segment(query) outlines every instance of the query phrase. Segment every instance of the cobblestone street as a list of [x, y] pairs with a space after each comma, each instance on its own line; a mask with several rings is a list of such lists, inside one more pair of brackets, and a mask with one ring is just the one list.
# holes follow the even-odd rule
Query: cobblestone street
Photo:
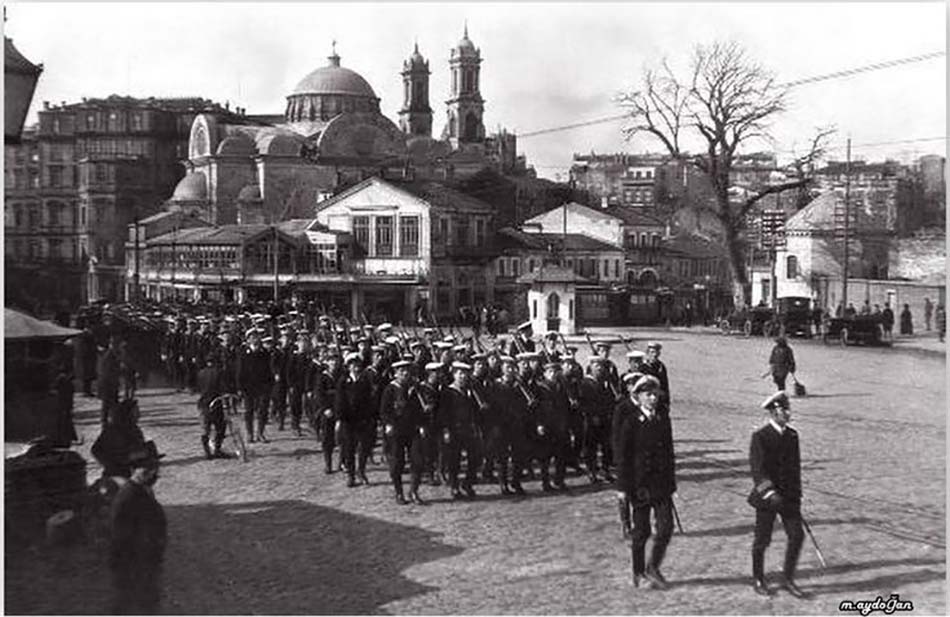
[[[479, 485], [477, 501], [452, 503], [446, 487], [423, 487], [428, 506], [396, 506], [382, 464], [371, 466], [371, 485], [347, 490], [342, 474], [325, 475], [316, 439], [270, 429], [270, 444], [253, 444], [250, 462], [203, 459], [195, 396], [156, 388], [141, 391], [142, 431], [166, 453], [156, 493], [168, 514], [170, 539], [164, 577], [164, 612], [179, 614], [563, 614], [835, 614], [842, 600], [869, 600], [894, 593], [914, 604], [915, 614], [946, 613], [945, 520], [946, 418], [945, 357], [898, 349], [845, 348], [791, 340], [808, 397], [793, 400], [792, 423], [801, 434], [805, 514], [828, 562], [823, 571], [807, 539], [800, 562], [799, 584], [814, 597], [799, 601], [781, 592], [769, 600], [755, 595], [750, 587], [750, 552], [754, 514], [744, 499], [751, 485], [747, 458], [750, 433], [766, 419], [758, 404], [775, 386], [762, 377], [772, 343], [767, 339], [717, 336], [679, 331], [629, 331], [640, 347], [646, 338], [660, 339], [670, 375], [679, 490], [677, 504], [685, 534], [674, 534], [663, 570], [673, 587], [665, 592], [632, 588], [629, 548], [621, 542], [613, 491], [606, 485], [591, 487], [584, 477], [569, 477], [569, 494], [541, 495], [538, 481], [526, 483], [527, 498], [501, 498], [495, 486]], [[6, 562], [5, 609], [7, 613], [101, 613], [109, 608], [109, 575], [101, 558], [81, 545], [63, 549], [37, 548]], [[77, 430], [86, 440], [79, 450], [89, 462], [89, 482], [100, 474], [88, 450], [97, 434], [98, 400], [77, 397]], [[786, 540], [777, 524], [765, 566], [773, 579], [780, 569]], [[624, 369], [623, 346], [613, 349], [613, 360]]]

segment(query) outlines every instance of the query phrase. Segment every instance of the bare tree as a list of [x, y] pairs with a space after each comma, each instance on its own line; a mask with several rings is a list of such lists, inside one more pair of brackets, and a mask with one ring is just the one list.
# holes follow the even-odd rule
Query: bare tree
[[[692, 206], [711, 212], [721, 225], [728, 253], [736, 300], [748, 301], [750, 289], [746, 264], [747, 244], [745, 238], [746, 215], [762, 198], [791, 190], [805, 191], [812, 182], [811, 173], [822, 154], [824, 141], [834, 132], [830, 129], [818, 130], [807, 154], [797, 158], [789, 167], [790, 173], [784, 181], [765, 184], [739, 196], [734, 190], [733, 171], [743, 146], [756, 139], [770, 141], [769, 122], [786, 109], [787, 89], [776, 83], [773, 75], [750, 58], [741, 45], [734, 42], [717, 42], [707, 46], [696, 46], [692, 57], [690, 74], [687, 79], [680, 78], [665, 59], [659, 69], [649, 69], [644, 72], [641, 90], [619, 95], [618, 102], [628, 110], [633, 124], [623, 130], [628, 139], [640, 133], [647, 133], [659, 140], [674, 159], [699, 171], [709, 182], [714, 198]], [[688, 151], [688, 144], [700, 144], [694, 154]]]

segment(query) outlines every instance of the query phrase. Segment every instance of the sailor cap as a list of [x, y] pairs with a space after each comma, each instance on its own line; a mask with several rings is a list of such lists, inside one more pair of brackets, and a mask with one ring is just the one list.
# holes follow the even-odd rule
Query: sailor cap
[[766, 410], [770, 410], [774, 407], [779, 406], [786, 408], [790, 406], [789, 398], [786, 392], [782, 390], [771, 395], [763, 401], [761, 407]]

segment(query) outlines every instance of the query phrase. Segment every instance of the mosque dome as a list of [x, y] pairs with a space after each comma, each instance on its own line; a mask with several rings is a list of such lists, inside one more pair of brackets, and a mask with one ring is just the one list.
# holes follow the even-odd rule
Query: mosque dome
[[370, 85], [363, 77], [353, 70], [340, 66], [340, 57], [335, 50], [328, 58], [330, 64], [312, 71], [300, 81], [289, 96], [285, 115], [288, 122], [326, 121], [341, 113], [352, 112], [379, 112], [379, 99]]

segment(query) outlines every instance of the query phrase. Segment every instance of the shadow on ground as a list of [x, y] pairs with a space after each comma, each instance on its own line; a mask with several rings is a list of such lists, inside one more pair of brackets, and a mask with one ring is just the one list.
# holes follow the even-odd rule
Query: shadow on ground
[[[302, 501], [270, 501], [223, 505], [166, 506], [169, 527], [169, 545], [165, 563], [162, 612], [166, 614], [367, 614], [384, 612], [383, 605], [433, 590], [400, 574], [413, 565], [458, 555], [463, 549], [440, 542], [437, 534], [414, 527], [348, 513]], [[6, 557], [5, 612], [17, 614], [99, 614], [109, 607], [109, 574], [103, 558], [87, 545], [70, 548], [22, 551], [14, 564]]]

